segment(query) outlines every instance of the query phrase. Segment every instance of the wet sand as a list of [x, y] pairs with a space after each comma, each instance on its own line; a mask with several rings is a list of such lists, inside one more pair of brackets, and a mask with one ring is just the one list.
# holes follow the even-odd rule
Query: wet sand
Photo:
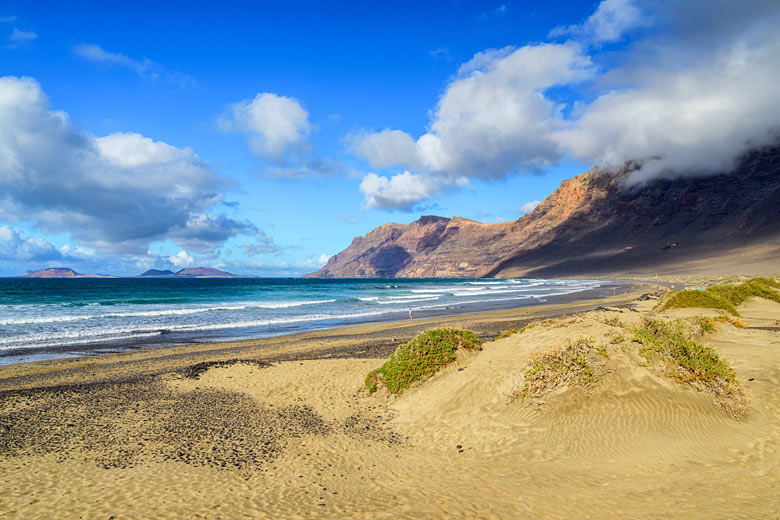
[[[752, 299], [740, 308], [748, 329], [724, 324], [703, 340], [732, 364], [750, 396], [750, 414], [737, 421], [705, 393], [675, 382], [635, 356], [625, 329], [651, 313], [652, 301], [637, 301], [636, 294], [595, 301], [361, 326], [239, 343], [180, 346], [93, 357], [0, 367], [0, 518], [663, 518], [778, 518], [780, 510], [780, 305]], [[400, 344], [434, 325], [471, 328], [487, 341], [480, 352], [466, 354], [425, 382], [397, 396], [364, 393], [362, 379]], [[541, 400], [511, 400], [530, 355], [583, 336], [608, 346], [601, 379], [588, 391], [573, 387]], [[537, 325], [523, 333], [492, 341], [501, 331], [533, 322]]]

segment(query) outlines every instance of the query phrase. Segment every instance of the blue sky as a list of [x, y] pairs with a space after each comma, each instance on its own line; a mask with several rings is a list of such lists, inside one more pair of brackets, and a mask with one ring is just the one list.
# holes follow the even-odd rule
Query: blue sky
[[[425, 214], [456, 215], [489, 223], [515, 220], [567, 179], [597, 164], [614, 166], [626, 160], [651, 158], [637, 183], [662, 175], [705, 174], [727, 167], [747, 146], [771, 143], [778, 122], [777, 65], [777, 3], [754, 1], [736, 9], [727, 2], [710, 2], [702, 20], [702, 2], [649, 2], [622, 0], [595, 2], [439, 2], [132, 3], [98, 2], [0, 2], [0, 185], [0, 275], [16, 275], [25, 270], [65, 264], [82, 271], [129, 275], [148, 269], [208, 265], [243, 273], [283, 277], [313, 271], [359, 236], [388, 221], [408, 223]], [[748, 87], [744, 78], [754, 71], [756, 80]]]

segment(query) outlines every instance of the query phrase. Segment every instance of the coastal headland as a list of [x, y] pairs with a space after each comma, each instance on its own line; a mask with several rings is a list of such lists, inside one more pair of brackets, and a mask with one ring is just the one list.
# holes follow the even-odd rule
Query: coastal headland
[[[780, 302], [749, 294], [731, 311], [690, 307], [687, 299], [662, 311], [666, 285], [638, 281], [632, 293], [594, 300], [365, 325], [231, 343], [186, 345], [0, 367], [0, 500], [5, 518], [536, 518], [775, 518], [780, 512], [780, 393]], [[404, 344], [427, 329], [469, 329], [482, 341], [481, 350], [457, 351], [454, 360], [429, 377], [394, 395], [381, 385], [373, 394], [366, 387], [366, 376]], [[713, 299], [732, 294], [720, 289], [704, 296]], [[704, 355], [708, 368], [694, 364]], [[677, 355], [682, 344], [689, 358]]]

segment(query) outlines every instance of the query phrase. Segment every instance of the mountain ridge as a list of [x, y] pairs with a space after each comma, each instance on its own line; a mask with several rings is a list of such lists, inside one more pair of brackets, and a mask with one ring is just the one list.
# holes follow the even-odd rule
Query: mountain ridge
[[657, 180], [642, 186], [629, 186], [627, 180], [638, 165], [630, 161], [617, 173], [608, 173], [597, 167], [567, 180], [531, 212], [512, 222], [496, 224], [485, 224], [458, 217], [425, 216], [407, 225], [387, 223], [353, 240], [349, 247], [334, 256], [318, 271], [303, 276], [310, 277], [527, 277], [631, 275], [682, 272], [695, 266], [726, 272], [747, 266], [760, 270], [772, 268], [780, 272], [780, 239], [780, 148], [769, 148], [748, 153], [731, 172], [718, 175]]

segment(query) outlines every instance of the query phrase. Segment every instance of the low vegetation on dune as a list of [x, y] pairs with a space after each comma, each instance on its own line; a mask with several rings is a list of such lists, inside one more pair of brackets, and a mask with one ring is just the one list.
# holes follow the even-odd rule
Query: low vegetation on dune
[[365, 379], [365, 384], [368, 390], [373, 393], [381, 386], [385, 386], [390, 393], [397, 394], [408, 387], [413, 383], [428, 377], [456, 359], [456, 351], [461, 349], [470, 351], [481, 350], [481, 340], [469, 330], [444, 329], [429, 330], [421, 334], [409, 342], [399, 347], [381, 367], [370, 372]]
[[591, 338], [581, 338], [566, 344], [532, 356], [524, 373], [524, 385], [510, 396], [512, 400], [541, 397], [561, 388], [576, 385], [586, 387], [597, 381], [602, 367], [602, 363], [597, 356], [608, 357], [606, 350], [603, 346], [596, 346]]
[[733, 318], [729, 316], [724, 315], [716, 317], [697, 316], [693, 318], [693, 322], [698, 328], [699, 334], [707, 334], [715, 331], [718, 323], [729, 323], [735, 327], [743, 329], [747, 328], [744, 322], [737, 318]]
[[[677, 320], [670, 322], [645, 318], [640, 326], [634, 329], [634, 341], [643, 345], [640, 352], [649, 362], [659, 356], [669, 368], [668, 374], [680, 383], [686, 383], [712, 394], [718, 404], [724, 408], [735, 417], [741, 417], [747, 414], [748, 402], [743, 388], [737, 381], [735, 371], [719, 355], [716, 351], [691, 339], [687, 334], [684, 320]], [[702, 333], [708, 331], [708, 325], [700, 323]]]
[[702, 290], [672, 291], [658, 302], [657, 310], [662, 311], [675, 308], [705, 308], [723, 310], [735, 316], [740, 316], [736, 307], [753, 297], [762, 298], [780, 303], [780, 284], [775, 279], [764, 277], [758, 277], [746, 281], [740, 284], [728, 284], [714, 285]]
[[496, 339], [502, 339], [517, 334], [522, 334], [528, 330], [533, 329], [536, 325], [534, 322], [525, 326], [518, 330], [514, 327], [506, 330], [496, 337]]

